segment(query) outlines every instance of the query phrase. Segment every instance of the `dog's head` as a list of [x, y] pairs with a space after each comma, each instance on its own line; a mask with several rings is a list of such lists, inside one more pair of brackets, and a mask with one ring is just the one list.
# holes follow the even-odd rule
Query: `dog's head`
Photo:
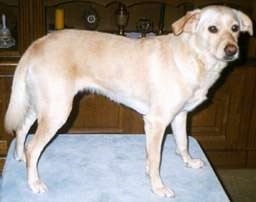
[[183, 33], [188, 33], [195, 37], [196, 43], [196, 47], [202, 51], [210, 54], [217, 59], [223, 61], [231, 61], [237, 59], [239, 52], [238, 45], [237, 43], [240, 32], [248, 32], [251, 36], [253, 33], [253, 29], [252, 22], [248, 16], [240, 11], [230, 8], [223, 6], [209, 6], [202, 9], [198, 9], [189, 12], [184, 16], [172, 24], [173, 33], [176, 35], [179, 35]]

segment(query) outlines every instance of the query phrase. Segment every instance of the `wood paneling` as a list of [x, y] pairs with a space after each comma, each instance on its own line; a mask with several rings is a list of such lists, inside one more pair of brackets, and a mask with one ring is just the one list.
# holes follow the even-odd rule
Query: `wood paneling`
[[[10, 72], [8, 71], [6, 72], [3, 70], [2, 71], [0, 74], [0, 171], [1, 171], [4, 164], [5, 157], [7, 153], [9, 144], [11, 140], [13, 137], [12, 136], [5, 133], [3, 124], [4, 122], [4, 116], [7, 106], [8, 100], [9, 102], [9, 97], [11, 85], [12, 78], [9, 74]], [[10, 67], [8, 68], [8, 66], [1, 66], [0, 64], [0, 69], [4, 68], [9, 70], [13, 68]]]
[[3, 137], [5, 133], [3, 124], [4, 116], [7, 106], [7, 104], [9, 100], [10, 89], [11, 87], [12, 77], [2, 77], [0, 74], [0, 93], [1, 91], [0, 98], [0, 131], [0, 137]]
[[247, 157], [247, 152], [245, 151], [235, 151], [237, 150], [231, 151], [220, 151], [216, 150], [214, 151], [207, 151], [206, 153], [208, 158], [214, 167], [223, 168], [242, 168], [246, 167]]
[[256, 168], [256, 159], [255, 161], [256, 157], [256, 151], [254, 147], [254, 150], [250, 150], [248, 151], [247, 160], [247, 166], [245, 167], [252, 168]]
[[105, 97], [100, 95], [87, 93], [83, 94], [79, 94], [74, 100], [73, 109], [69, 118], [67, 122], [64, 126], [60, 132], [79, 133], [144, 133], [144, 129], [142, 117], [141, 115], [131, 109], [130, 109], [112, 101]]
[[79, 133], [88, 132], [99, 132], [118, 133], [122, 132], [122, 119], [121, 106], [111, 101], [104, 97], [91, 94], [87, 94], [83, 96], [77, 96], [74, 102], [73, 109], [68, 124], [70, 123], [71, 127], [70, 132], [81, 132]]
[[231, 72], [226, 72], [214, 88], [215, 89], [209, 93], [214, 96], [202, 107], [195, 111], [192, 115], [191, 133], [196, 136], [206, 149], [222, 149], [245, 148], [247, 143], [248, 131], [248, 122], [250, 122], [250, 118], [251, 109], [247, 107], [252, 105], [252, 97], [254, 93], [254, 89], [253, 88], [255, 80], [255, 67], [248, 65], [250, 66], [234, 67]]
[[[249, 122], [250, 124], [249, 130], [248, 133], [248, 141], [247, 145], [248, 149], [256, 149], [256, 85], [248, 87], [251, 88], [254, 93], [252, 97], [252, 99], [253, 103], [250, 105], [248, 107], [251, 113]], [[254, 71], [254, 78], [256, 78], [256, 71]], [[256, 155], [255, 158], [253, 159], [256, 159]], [[253, 68], [256, 69], [256, 67]], [[256, 160], [255, 163], [256, 165]], [[254, 81], [255, 83], [255, 80]]]

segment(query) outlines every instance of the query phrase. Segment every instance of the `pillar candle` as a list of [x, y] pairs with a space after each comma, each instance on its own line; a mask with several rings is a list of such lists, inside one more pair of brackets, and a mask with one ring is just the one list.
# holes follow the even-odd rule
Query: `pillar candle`
[[63, 29], [64, 27], [64, 9], [56, 9], [55, 12], [55, 29], [58, 30]]

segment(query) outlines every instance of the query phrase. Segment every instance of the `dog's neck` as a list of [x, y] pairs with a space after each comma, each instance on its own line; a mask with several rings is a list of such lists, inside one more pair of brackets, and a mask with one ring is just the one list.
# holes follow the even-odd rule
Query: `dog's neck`
[[[176, 46], [172, 47], [174, 54], [177, 54], [176, 58], [181, 58], [177, 64], [184, 77], [188, 81], [190, 86], [195, 86], [195, 88], [201, 88], [201, 86], [206, 86], [205, 91], [214, 83], [219, 76], [222, 70], [227, 66], [227, 62], [222, 61], [217, 59], [210, 54], [206, 54], [208, 52], [198, 49], [195, 40], [189, 34], [182, 33], [181, 35], [175, 36]], [[184, 61], [181, 57], [185, 54], [189, 59]], [[183, 68], [188, 66], [183, 63], [187, 63], [189, 60], [191, 68]], [[183, 47], [187, 47], [185, 53]], [[179, 45], [180, 48], [175, 47]]]
[[218, 59], [213, 55], [204, 50], [200, 49], [198, 46], [194, 35], [183, 33], [179, 36], [183, 42], [189, 44], [190, 50], [191, 50], [191, 54], [195, 54], [198, 59], [203, 65], [206, 70], [211, 71], [215, 71], [220, 72], [227, 66], [227, 62]]

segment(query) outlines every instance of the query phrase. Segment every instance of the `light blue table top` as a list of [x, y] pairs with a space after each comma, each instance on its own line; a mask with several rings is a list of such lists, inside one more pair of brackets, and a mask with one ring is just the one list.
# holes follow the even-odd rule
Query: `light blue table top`
[[145, 135], [122, 135], [114, 134], [102, 135], [59, 135], [47, 148], [40, 159], [39, 166], [40, 176], [48, 186], [48, 192], [43, 194], [33, 194], [26, 183], [25, 163], [18, 162], [13, 159], [14, 142], [11, 143], [3, 173], [1, 194], [2, 196], [2, 202], [163, 202], [167, 201], [172, 202], [228, 202], [229, 200], [209, 163], [199, 145], [195, 139], [191, 137], [189, 139], [190, 151], [193, 157], [204, 159], [205, 165], [202, 169], [193, 169], [185, 167], [183, 162], [179, 156], [175, 154], [175, 147], [174, 140], [172, 135], [168, 135], [163, 146], [163, 153], [161, 169], [162, 181], [177, 193], [175, 198], [162, 198], [157, 196], [151, 192], [149, 180], [145, 173]]

